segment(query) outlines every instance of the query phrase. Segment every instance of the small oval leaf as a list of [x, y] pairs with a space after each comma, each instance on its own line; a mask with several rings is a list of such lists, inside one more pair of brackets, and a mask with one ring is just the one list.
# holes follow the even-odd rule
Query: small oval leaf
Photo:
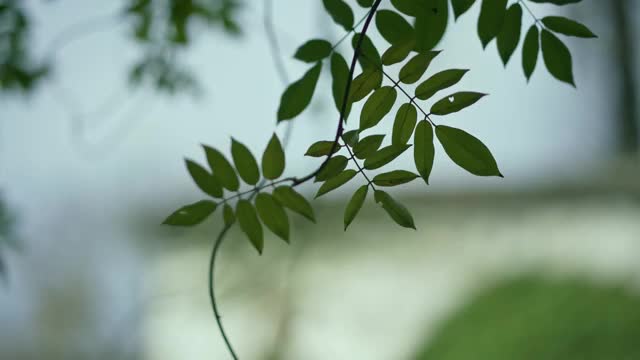
[[353, 221], [359, 212], [362, 207], [367, 195], [368, 191], [368, 185], [363, 185], [355, 192], [348, 203], [344, 213], [344, 230], [346, 231], [348, 227]]
[[315, 197], [317, 198], [345, 184], [353, 178], [357, 173], [355, 170], [350, 169], [344, 171], [330, 179], [322, 184], [317, 193]]
[[396, 170], [376, 175], [373, 179], [372, 182], [376, 185], [384, 187], [388, 187], [395, 186], [411, 182], [412, 181], [419, 177], [419, 176], [412, 172], [403, 170]]
[[379, 10], [376, 15], [376, 25], [380, 34], [385, 40], [391, 44], [399, 44], [411, 41], [414, 36], [414, 31], [412, 26], [402, 16], [395, 12], [390, 10]]
[[536, 67], [539, 55], [540, 46], [539, 41], [539, 32], [538, 28], [534, 23], [529, 29], [525, 37], [525, 38], [522, 50], [522, 64], [525, 75], [528, 81], [530, 79]]
[[474, 104], [488, 94], [473, 92], [457, 92], [446, 97], [440, 100], [434, 104], [431, 108], [431, 113], [437, 115], [445, 115], [457, 112], [462, 110]]
[[412, 145], [390, 145], [379, 150], [372, 155], [367, 158], [364, 163], [364, 168], [370, 170], [376, 169], [381, 167], [389, 163], [395, 159], [407, 150]]
[[437, 93], [437, 92], [450, 87], [458, 83], [469, 70], [467, 69], [449, 69], [437, 73], [432, 76], [419, 85], [416, 89], [415, 94], [416, 97], [422, 100], [427, 100]]
[[318, 62], [317, 64], [304, 74], [302, 78], [293, 83], [286, 89], [281, 98], [278, 113], [278, 122], [295, 118], [305, 110], [311, 102], [322, 68], [322, 63]]
[[203, 167], [193, 161], [189, 159], [185, 159], [186, 166], [190, 175], [196, 184], [202, 191], [211, 196], [217, 198], [223, 198], [223, 189], [218, 180]]
[[355, 155], [358, 159], [365, 159], [370, 156], [374, 154], [380, 147], [384, 139], [385, 135], [371, 135], [362, 139], [354, 146], [353, 151]]
[[251, 185], [255, 185], [259, 181], [260, 175], [258, 165], [254, 157], [248, 148], [243, 144], [232, 138], [232, 145], [231, 149], [232, 157], [238, 173], [245, 183]]
[[262, 254], [264, 245], [263, 232], [262, 225], [259, 220], [254, 206], [247, 200], [241, 198], [236, 205], [236, 216], [241, 229], [246, 235], [253, 246], [255, 247], [259, 254]]
[[519, 3], [515, 3], [510, 6], [506, 12], [503, 26], [497, 36], [497, 46], [499, 54], [505, 66], [509, 61], [512, 55], [515, 51], [518, 45], [521, 36], [522, 16], [522, 9]]
[[354, 26], [354, 15], [352, 10], [349, 5], [342, 0], [322, 0], [325, 8], [334, 21], [336, 23], [341, 26], [347, 31], [351, 31]]
[[275, 234], [286, 242], [289, 242], [289, 236], [290, 228], [287, 214], [281, 204], [276, 201], [273, 196], [265, 193], [259, 193], [256, 197], [255, 203], [258, 214], [265, 226]]
[[375, 91], [366, 102], [361, 112], [359, 130], [362, 131], [375, 126], [382, 120], [382, 118], [390, 112], [397, 98], [397, 92], [395, 88], [390, 86], [385, 86]]
[[414, 105], [410, 103], [406, 103], [401, 106], [397, 112], [393, 127], [392, 138], [392, 145], [402, 145], [407, 144], [413, 133], [417, 120], [417, 111]]
[[223, 219], [225, 226], [229, 227], [230, 226], [234, 224], [236, 220], [235, 214], [233, 209], [229, 204], [225, 204], [224, 208], [223, 209]]
[[216, 210], [217, 206], [215, 202], [208, 200], [202, 200], [195, 203], [180, 208], [164, 220], [163, 224], [174, 226], [193, 226], [201, 223]]
[[233, 167], [223, 154], [217, 150], [208, 146], [203, 145], [208, 163], [213, 172], [213, 175], [223, 187], [231, 191], [237, 191], [239, 188], [239, 181], [236, 173]]
[[271, 180], [275, 180], [281, 176], [285, 168], [285, 155], [280, 141], [276, 134], [273, 135], [264, 152], [262, 158], [262, 167], [264, 178]]
[[416, 168], [425, 182], [425, 183], [429, 184], [429, 178], [433, 167], [435, 152], [433, 138], [433, 129], [431, 124], [427, 120], [423, 120], [416, 127], [414, 139], [414, 160]]
[[315, 218], [312, 206], [302, 195], [297, 192], [292, 188], [288, 186], [281, 186], [274, 189], [273, 195], [282, 205], [295, 212], [301, 215], [311, 221], [315, 223]]
[[[332, 89], [332, 93], [335, 105], [338, 112], [342, 111], [343, 104], [345, 97], [346, 86], [349, 79], [350, 71], [349, 67], [343, 56], [336, 52], [332, 55], [331, 60]], [[351, 106], [348, 102], [345, 114], [345, 119], [348, 118]], [[354, 82], [352, 82], [353, 87]]]
[[440, 52], [438, 51], [431, 51], [424, 53], [415, 55], [410, 61], [401, 68], [399, 76], [401, 82], [408, 84], [412, 84], [420, 80], [426, 71], [428, 67], [433, 60]]
[[408, 228], [416, 229], [413, 218], [408, 209], [401, 204], [395, 200], [387, 193], [379, 190], [374, 192], [374, 196], [376, 203], [379, 203], [392, 219], [399, 225], [403, 227]]
[[488, 148], [479, 140], [465, 131], [456, 128], [440, 125], [436, 127], [436, 135], [448, 156], [459, 166], [473, 174], [479, 176], [496, 176], [503, 177], [498, 168], [496, 161]]
[[554, 32], [569, 36], [584, 38], [598, 38], [589, 28], [582, 24], [573, 20], [569, 19], [565, 17], [557, 16], [547, 16], [541, 20], [545, 27], [550, 30]]
[[503, 26], [508, 0], [483, 0], [478, 21], [478, 34], [484, 48], [498, 35]]
[[335, 156], [331, 158], [328, 162], [318, 173], [315, 178], [315, 182], [320, 182], [325, 181], [337, 175], [343, 171], [346, 167], [348, 163], [348, 159], [344, 156], [340, 155], [339, 156]]
[[332, 50], [332, 45], [328, 41], [321, 39], [313, 39], [308, 41], [299, 47], [296, 52], [294, 56], [297, 59], [309, 63], [314, 63], [318, 61], [322, 60], [330, 55]]
[[335, 144], [334, 141], [318, 141], [310, 146], [304, 156], [315, 157], [321, 157], [326, 156], [333, 152], [334, 153], [338, 152], [341, 148], [340, 144]]
[[572, 66], [572, 59], [570, 51], [562, 41], [549, 31], [543, 29], [541, 33], [541, 47], [545, 64], [549, 72], [557, 79], [563, 82], [570, 84], [575, 87]]

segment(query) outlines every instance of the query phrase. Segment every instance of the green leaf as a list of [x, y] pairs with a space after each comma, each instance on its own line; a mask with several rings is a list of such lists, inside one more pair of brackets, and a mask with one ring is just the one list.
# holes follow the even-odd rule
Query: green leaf
[[223, 194], [223, 190], [222, 187], [213, 175], [209, 173], [206, 169], [195, 162], [189, 159], [185, 159], [186, 166], [190, 175], [196, 184], [202, 191], [211, 196], [217, 198], [222, 198]]
[[525, 36], [525, 38], [522, 50], [522, 64], [525, 75], [528, 81], [530, 79], [536, 67], [539, 54], [540, 47], [539, 40], [539, 32], [538, 28], [534, 23], [530, 28]]
[[289, 242], [290, 227], [287, 214], [281, 204], [276, 201], [273, 196], [265, 193], [259, 193], [256, 197], [255, 201], [257, 212], [264, 225], [276, 235], [286, 242]]
[[412, 41], [414, 37], [414, 30], [410, 24], [402, 16], [395, 12], [390, 10], [379, 10], [376, 15], [376, 25], [380, 34], [385, 40], [391, 44], [400, 44]]
[[297, 116], [305, 110], [310, 103], [314, 93], [322, 68], [322, 63], [318, 62], [315, 66], [305, 73], [303, 77], [292, 84], [286, 89], [281, 98], [280, 105], [278, 111], [278, 122], [295, 118]]
[[359, 130], [352, 130], [345, 132], [342, 136], [342, 138], [345, 143], [351, 147], [353, 147], [358, 143], [359, 139]]
[[377, 69], [367, 69], [353, 80], [351, 87], [349, 100], [351, 104], [359, 101], [363, 99], [367, 96], [374, 90], [380, 87], [382, 82], [383, 78], [382, 72]]
[[376, 125], [382, 120], [382, 118], [390, 112], [397, 98], [397, 92], [395, 88], [391, 86], [385, 86], [375, 91], [366, 102], [361, 112], [359, 130], [363, 131]]
[[572, 66], [572, 58], [569, 50], [563, 42], [550, 32], [543, 29], [541, 33], [541, 47], [545, 64], [549, 72], [557, 79], [563, 82], [570, 84], [575, 87]]
[[223, 209], [223, 219], [225, 226], [229, 227], [230, 226], [234, 224], [236, 220], [235, 214], [233, 209], [229, 204], [225, 204], [224, 208]]
[[363, 7], [368, 8], [372, 6], [374, 1], [375, 0], [357, 0], [358, 4]]
[[384, 187], [388, 187], [395, 186], [411, 182], [412, 181], [419, 177], [419, 176], [412, 172], [403, 170], [395, 170], [393, 171], [384, 173], [376, 175], [373, 179], [372, 182], [376, 185]]
[[333, 19], [335, 23], [342, 26], [346, 31], [350, 31], [354, 26], [354, 15], [352, 10], [348, 4], [341, 0], [323, 0], [324, 6], [327, 11]]
[[[334, 103], [339, 113], [342, 111], [342, 107], [345, 97], [346, 86], [349, 79], [350, 71], [349, 67], [343, 56], [336, 52], [332, 55], [331, 60], [332, 88]], [[345, 119], [347, 118], [350, 112], [351, 106], [349, 103], [345, 113]], [[352, 86], [355, 84], [352, 81]]]
[[504, 22], [506, 12], [506, 8], [508, 0], [483, 0], [482, 2], [478, 24], [478, 34], [484, 48], [499, 34]]
[[406, 103], [401, 106], [397, 112], [393, 127], [392, 140], [392, 144], [397, 145], [402, 145], [407, 144], [413, 133], [417, 120], [417, 109], [410, 103]]
[[445, 115], [457, 112], [461, 110], [474, 104], [487, 94], [480, 93], [474, 92], [457, 92], [446, 97], [440, 100], [434, 104], [431, 108], [431, 113], [437, 115]]
[[231, 149], [232, 157], [239, 175], [243, 180], [246, 183], [250, 185], [255, 185], [259, 181], [260, 175], [258, 165], [253, 155], [247, 147], [234, 139], [232, 139], [232, 145]]
[[426, 10], [426, 4], [424, 1], [408, 0], [391, 0], [392, 5], [399, 11], [407, 15], [414, 17], [418, 16], [421, 13]]
[[416, 97], [422, 100], [426, 100], [433, 96], [437, 92], [457, 84], [469, 70], [467, 69], [449, 69], [436, 73], [417, 87], [415, 93]]
[[379, 190], [374, 192], [374, 196], [376, 203], [379, 203], [392, 219], [399, 225], [403, 227], [408, 228], [416, 229], [413, 218], [408, 209], [399, 203], [395, 200], [387, 193]]
[[302, 195], [297, 192], [292, 188], [288, 186], [281, 186], [276, 188], [273, 192], [273, 196], [284, 206], [293, 211], [303, 216], [309, 220], [315, 223], [315, 218], [314, 214], [313, 209], [310, 204]]
[[332, 50], [332, 45], [328, 41], [321, 39], [313, 39], [308, 41], [298, 48], [294, 56], [297, 59], [306, 62], [310, 63], [314, 63], [323, 59], [329, 56]]
[[[380, 69], [381, 65], [381, 58], [379, 53], [373, 42], [371, 41], [369, 37], [365, 35], [362, 41], [358, 58], [358, 60], [363, 70], [368, 69]], [[361, 35], [360, 33], [355, 33], [352, 39], [352, 44], [354, 51], [358, 43]]]
[[254, 246], [260, 255], [263, 252], [264, 242], [262, 225], [259, 220], [255, 208], [248, 200], [240, 199], [236, 206], [236, 216], [241, 229], [246, 235], [253, 246]]
[[400, 81], [407, 84], [412, 84], [418, 81], [423, 75], [426, 71], [428, 67], [433, 60], [440, 52], [438, 51], [428, 51], [430, 52], [415, 55], [410, 61], [401, 68], [399, 76], [400, 76]]
[[386, 135], [371, 135], [362, 139], [354, 146], [353, 151], [355, 156], [359, 159], [365, 159], [370, 156], [374, 154], [380, 147], [385, 136]]
[[377, 151], [372, 155], [366, 158], [364, 164], [364, 168], [370, 170], [376, 169], [381, 167], [389, 163], [395, 159], [407, 150], [411, 145], [391, 145], [381, 149]]
[[276, 134], [274, 134], [268, 144], [262, 157], [262, 168], [264, 177], [269, 180], [274, 180], [280, 177], [284, 171], [285, 165], [285, 154], [279, 139]]
[[548, 3], [558, 5], [564, 5], [576, 3], [580, 2], [582, 0], [528, 0], [535, 3]]
[[215, 149], [205, 145], [203, 145], [210, 168], [213, 170], [213, 175], [223, 187], [231, 191], [237, 191], [239, 188], [239, 181], [234, 169], [224, 155]]
[[404, 61], [408, 56], [411, 52], [415, 46], [415, 41], [409, 41], [403, 43], [392, 45], [383, 53], [382, 57], [382, 61], [383, 65], [388, 66]]
[[415, 26], [416, 36], [416, 51], [423, 53], [433, 49], [441, 40], [446, 30], [448, 21], [448, 0], [423, 0], [424, 6], [426, 10], [421, 11], [416, 18]]
[[368, 185], [363, 185], [355, 192], [348, 203], [344, 213], [344, 230], [346, 231], [348, 227], [353, 221], [359, 212], [362, 207], [367, 195], [368, 191]]
[[315, 197], [317, 198], [343, 185], [352, 179], [357, 173], [357, 171], [351, 169], [347, 169], [322, 184], [317, 193]]
[[468, 11], [475, 2], [477, 0], [451, 0], [452, 5], [454, 13], [454, 16], [456, 20], [462, 15]]
[[163, 224], [174, 226], [193, 226], [201, 223], [216, 210], [217, 206], [215, 202], [208, 200], [202, 200], [195, 203], [180, 208], [164, 220]]
[[517, 47], [521, 36], [522, 16], [522, 7], [517, 3], [512, 4], [506, 12], [503, 26], [497, 37], [497, 46], [499, 54], [505, 66], [506, 66]]
[[436, 127], [436, 134], [446, 153], [456, 164], [473, 174], [479, 176], [496, 176], [503, 177], [498, 168], [496, 161], [488, 148], [478, 139], [464, 131], [456, 128], [440, 125]]
[[341, 147], [338, 143], [334, 148], [334, 141], [318, 141], [310, 146], [304, 156], [317, 157], [321, 157], [326, 156], [330, 154], [332, 149], [334, 149], [333, 154], [339, 151]]
[[433, 129], [431, 124], [426, 120], [419, 122], [415, 130], [414, 143], [414, 160], [416, 168], [426, 184], [429, 184], [429, 178], [433, 167], [435, 152], [433, 138]]
[[544, 25], [547, 29], [557, 33], [560, 33], [565, 35], [578, 37], [583, 38], [597, 38], [597, 36], [588, 28], [584, 25], [580, 23], [565, 17], [555, 16], [547, 16], [541, 20]]
[[331, 158], [328, 162], [318, 173], [315, 178], [315, 182], [320, 182], [325, 181], [337, 175], [343, 171], [346, 167], [348, 163], [348, 159], [344, 156], [340, 155], [339, 156], [335, 156]]

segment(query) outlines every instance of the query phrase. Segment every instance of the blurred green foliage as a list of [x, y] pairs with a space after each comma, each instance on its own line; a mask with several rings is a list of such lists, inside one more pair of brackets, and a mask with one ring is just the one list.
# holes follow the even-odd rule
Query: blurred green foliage
[[565, 360], [578, 359], [583, 360], [640, 359], [640, 298], [622, 287], [601, 287], [584, 280], [548, 280], [538, 276], [530, 275], [503, 283], [492, 289], [480, 293], [443, 323], [435, 335], [419, 353], [415, 360], [465, 360], [472, 359]]

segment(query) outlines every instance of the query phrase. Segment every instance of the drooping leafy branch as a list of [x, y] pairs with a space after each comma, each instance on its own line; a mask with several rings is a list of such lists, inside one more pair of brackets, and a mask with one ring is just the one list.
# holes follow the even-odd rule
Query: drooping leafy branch
[[[306, 41], [295, 52], [294, 59], [310, 64], [310, 68], [284, 90], [277, 113], [278, 123], [291, 121], [303, 113], [312, 101], [324, 67], [329, 66], [332, 82], [332, 95], [339, 115], [334, 139], [315, 141], [306, 152], [306, 156], [324, 159], [319, 167], [307, 175], [285, 177], [285, 151], [277, 135], [273, 134], [259, 162], [247, 147], [235, 139], [231, 140], [231, 162], [221, 151], [205, 145], [204, 149], [209, 169], [187, 158], [187, 169], [197, 186], [212, 198], [182, 207], [167, 218], [165, 224], [177, 226], [199, 225], [221, 206], [224, 228], [215, 242], [211, 258], [210, 276], [212, 277], [217, 253], [228, 230], [236, 224], [260, 254], [264, 251], [264, 226], [286, 242], [290, 242], [289, 210], [315, 222], [313, 207], [295, 188], [312, 180], [320, 184], [315, 197], [320, 197], [350, 182], [360, 174], [364, 181], [347, 202], [344, 214], [344, 230], [352, 224], [371, 191], [375, 202], [401, 227], [417, 229], [410, 210], [381, 188], [399, 186], [421, 178], [428, 185], [434, 162], [436, 138], [452, 162], [476, 176], [502, 176], [494, 156], [481, 141], [464, 130], [439, 124], [434, 119], [464, 110], [484, 98], [486, 94], [474, 91], [443, 92], [459, 84], [470, 70], [456, 68], [440, 70], [424, 78], [433, 63], [437, 63], [441, 50], [434, 50], [445, 33], [448, 23], [449, 2], [445, 0], [391, 0], [389, 9], [381, 8], [382, 0], [357, 0], [366, 12], [358, 24], [351, 6], [343, 0], [323, 0], [324, 7], [335, 23], [346, 30], [346, 35], [336, 43], [317, 38]], [[477, 33], [484, 48], [495, 38], [500, 57], [506, 65], [520, 43], [523, 8], [532, 16], [534, 23], [526, 34], [523, 46], [523, 69], [527, 78], [531, 77], [541, 51], [548, 71], [558, 80], [575, 85], [570, 54], [567, 48], [552, 32], [579, 37], [596, 37], [583, 25], [562, 17], [553, 16], [537, 19], [524, 0], [519, 0], [508, 6], [508, 0], [482, 0]], [[383, 169], [412, 148], [416, 172], [402, 169]], [[385, 133], [373, 133], [377, 126], [391, 113], [400, 98], [405, 98], [397, 109], [390, 138]], [[217, 322], [232, 357], [237, 358], [220, 321], [211, 278], [210, 295]], [[455, 19], [468, 11], [476, 0], [451, 0]], [[381, 55], [378, 47], [367, 34], [374, 22], [380, 36], [390, 45]], [[350, 35], [353, 50], [350, 64], [340, 52], [339, 47]], [[357, 126], [348, 121], [354, 105], [363, 101]], [[570, 4], [580, 0], [530, 0], [536, 3]], [[424, 104], [438, 94], [442, 95], [428, 107]], [[401, 66], [398, 75], [392, 72], [391, 65]]]

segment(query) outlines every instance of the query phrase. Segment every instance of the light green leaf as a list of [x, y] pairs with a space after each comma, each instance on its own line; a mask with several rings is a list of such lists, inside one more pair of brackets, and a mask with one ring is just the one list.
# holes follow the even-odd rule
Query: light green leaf
[[352, 10], [348, 4], [341, 0], [323, 0], [324, 7], [333, 19], [335, 23], [342, 26], [346, 31], [350, 31], [354, 26], [354, 15]]
[[[349, 79], [350, 72], [349, 66], [343, 56], [336, 52], [332, 55], [331, 60], [332, 88], [332, 92], [336, 109], [340, 112], [342, 111], [342, 107], [345, 97], [346, 86]], [[345, 120], [348, 116], [352, 105], [348, 103], [345, 114]], [[354, 82], [350, 85], [353, 86]]]
[[205, 145], [203, 145], [209, 165], [213, 172], [213, 175], [223, 187], [231, 191], [237, 191], [239, 188], [239, 181], [234, 169], [224, 155], [215, 149]]
[[414, 160], [416, 168], [425, 182], [425, 183], [429, 184], [429, 179], [433, 166], [435, 152], [433, 138], [433, 129], [431, 124], [426, 120], [419, 122], [415, 130], [414, 143]]
[[395, 170], [393, 171], [384, 173], [376, 175], [373, 179], [372, 182], [376, 185], [384, 187], [388, 187], [395, 186], [411, 182], [412, 181], [419, 177], [419, 176], [412, 172], [403, 170]]
[[426, 100], [433, 96], [437, 92], [457, 84], [469, 70], [467, 69], [449, 69], [436, 73], [417, 87], [415, 93], [416, 97], [422, 100]]
[[482, 2], [478, 24], [478, 34], [484, 48], [498, 35], [503, 26], [508, 0], [483, 0]]
[[436, 127], [436, 134], [446, 153], [456, 164], [473, 174], [479, 176], [496, 176], [503, 177], [498, 168], [496, 161], [488, 148], [479, 140], [465, 131], [456, 128], [440, 125]]
[[383, 53], [382, 57], [382, 61], [383, 65], [388, 66], [404, 61], [408, 56], [411, 52], [415, 46], [415, 41], [409, 41], [403, 43], [392, 45]]
[[503, 26], [497, 37], [497, 46], [499, 54], [506, 67], [506, 65], [517, 47], [520, 39], [522, 22], [522, 7], [517, 3], [512, 4], [506, 12]]
[[276, 188], [273, 192], [273, 196], [284, 206], [293, 211], [303, 216], [309, 220], [315, 223], [315, 218], [312, 206], [310, 204], [302, 195], [297, 192], [292, 188], [288, 186], [281, 186]]
[[438, 51], [428, 51], [430, 52], [415, 55], [411, 60], [401, 68], [399, 76], [401, 82], [408, 84], [412, 84], [420, 80], [420, 79], [426, 71], [428, 67], [433, 60], [440, 52]]
[[356, 170], [348, 169], [335, 176], [322, 184], [317, 193], [315, 197], [317, 198], [345, 184], [353, 178], [357, 174]]
[[417, 120], [417, 109], [410, 103], [406, 103], [401, 106], [398, 111], [394, 123], [392, 137], [392, 144], [397, 145], [402, 145], [407, 144], [413, 133]]
[[190, 175], [196, 184], [202, 191], [211, 196], [217, 198], [222, 198], [223, 194], [223, 190], [222, 187], [214, 176], [207, 171], [206, 169], [195, 162], [189, 159], [185, 159], [186, 166]]
[[381, 167], [389, 163], [395, 159], [407, 150], [412, 145], [390, 145], [379, 150], [372, 155], [366, 158], [364, 164], [364, 168], [370, 170], [376, 169]]
[[366, 102], [361, 112], [359, 130], [363, 131], [376, 125], [381, 121], [383, 117], [389, 113], [397, 98], [397, 92], [395, 88], [390, 86], [385, 86], [375, 91]]
[[530, 79], [536, 67], [539, 54], [540, 47], [539, 40], [539, 32], [538, 28], [534, 23], [530, 28], [525, 36], [525, 38], [522, 50], [522, 64], [525, 75], [528, 81]]
[[589, 28], [582, 24], [573, 20], [569, 19], [565, 17], [555, 16], [547, 16], [541, 20], [544, 25], [547, 29], [552, 31], [558, 33], [569, 36], [573, 36], [583, 38], [598, 38]]
[[354, 146], [353, 151], [355, 155], [358, 159], [365, 159], [375, 153], [380, 147], [385, 136], [386, 135], [371, 135], [362, 139]]
[[332, 149], [334, 154], [339, 151], [341, 147], [339, 144], [335, 144], [334, 148], [334, 141], [318, 141], [310, 146], [304, 156], [315, 157], [321, 157], [326, 156], [330, 154]]
[[414, 39], [414, 30], [410, 24], [402, 16], [395, 12], [390, 10], [379, 10], [376, 15], [376, 25], [380, 34], [385, 40], [391, 44], [400, 44], [410, 42]]
[[229, 204], [225, 204], [224, 208], [223, 209], [223, 220], [226, 227], [230, 226], [234, 224], [236, 220], [235, 214], [233, 209]]
[[240, 199], [236, 206], [236, 216], [241, 229], [246, 235], [253, 246], [254, 246], [260, 255], [263, 252], [264, 242], [262, 225], [259, 220], [255, 208], [248, 200]]
[[344, 230], [346, 231], [348, 227], [353, 221], [359, 212], [362, 207], [367, 195], [368, 191], [368, 185], [363, 185], [355, 192], [348, 203], [344, 213]]
[[455, 20], [468, 11], [475, 2], [477, 0], [451, 0], [452, 5], [454, 13]]
[[350, 95], [349, 99], [350, 103], [354, 103], [359, 101], [363, 99], [367, 96], [374, 90], [380, 87], [382, 83], [383, 78], [382, 72], [377, 69], [365, 69], [365, 71], [359, 75], [353, 80], [350, 91]]
[[337, 175], [343, 171], [346, 167], [348, 163], [348, 159], [345, 156], [339, 155], [331, 158], [325, 166], [318, 173], [315, 178], [315, 182], [320, 182], [325, 181]]
[[245, 183], [251, 185], [255, 185], [259, 181], [260, 175], [258, 165], [253, 155], [247, 147], [234, 139], [232, 139], [231, 153], [238, 173]]
[[262, 157], [262, 166], [263, 174], [266, 179], [275, 180], [281, 176], [285, 167], [285, 155], [280, 141], [276, 134], [274, 134], [268, 144]]
[[321, 39], [313, 39], [308, 41], [298, 48], [294, 56], [297, 59], [306, 62], [310, 63], [314, 63], [323, 59], [329, 56], [332, 50], [332, 45], [328, 41]]
[[303, 77], [292, 84], [286, 89], [281, 98], [280, 105], [278, 111], [278, 122], [295, 118], [297, 116], [305, 110], [311, 101], [322, 69], [322, 63], [318, 62], [315, 66], [305, 73]]
[[541, 47], [544, 61], [549, 73], [559, 80], [575, 86], [573, 74], [571, 53], [564, 43], [549, 31], [543, 29], [541, 33]]
[[457, 92], [446, 97], [440, 100], [434, 104], [431, 108], [431, 113], [437, 115], [445, 115], [457, 112], [461, 110], [474, 104], [487, 94], [480, 93], [474, 92]]
[[217, 206], [215, 202], [208, 200], [202, 200], [195, 203], [180, 208], [164, 220], [163, 224], [174, 226], [193, 226], [201, 223], [216, 210]]
[[376, 203], [379, 203], [392, 219], [399, 225], [403, 227], [408, 228], [416, 229], [413, 218], [407, 208], [395, 200], [387, 193], [379, 190], [374, 192], [374, 196]]
[[264, 225], [275, 234], [286, 242], [289, 242], [290, 229], [289, 224], [288, 217], [284, 209], [280, 203], [278, 203], [274, 197], [266, 193], [259, 193], [256, 197], [255, 201], [257, 212]]
[[431, 50], [438, 45], [446, 30], [448, 22], [448, 0], [423, 0], [423, 5], [427, 9], [422, 11], [417, 15], [415, 24], [416, 38], [416, 51], [423, 53]]
[[342, 138], [345, 143], [351, 147], [353, 147], [358, 143], [359, 139], [359, 130], [352, 130], [345, 132], [342, 136]]

